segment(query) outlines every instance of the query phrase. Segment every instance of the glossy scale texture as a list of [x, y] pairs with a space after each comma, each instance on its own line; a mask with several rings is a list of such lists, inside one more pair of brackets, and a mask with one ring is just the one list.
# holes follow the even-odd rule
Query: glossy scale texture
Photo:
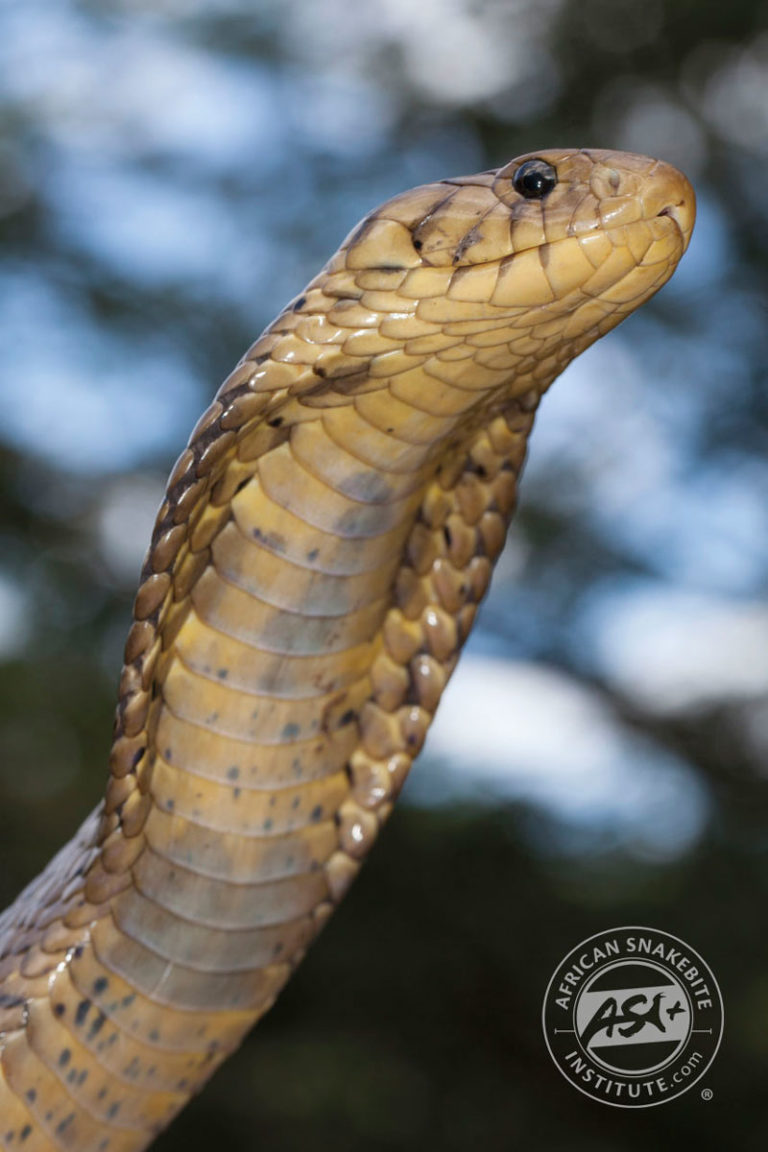
[[0, 918], [0, 1149], [138, 1152], [164, 1128], [269, 1007], [357, 873], [419, 752], [504, 543], [535, 410], [544, 391], [571, 360], [664, 285], [686, 248], [694, 221], [694, 195], [683, 175], [656, 160], [618, 153], [556, 150], [534, 154], [557, 171], [557, 184], [543, 199], [523, 199], [512, 183], [523, 156], [497, 171], [431, 184], [394, 198], [365, 219], [307, 288], [250, 348], [200, 420], [172, 473], [143, 571], [126, 648], [106, 797], [72, 841]]

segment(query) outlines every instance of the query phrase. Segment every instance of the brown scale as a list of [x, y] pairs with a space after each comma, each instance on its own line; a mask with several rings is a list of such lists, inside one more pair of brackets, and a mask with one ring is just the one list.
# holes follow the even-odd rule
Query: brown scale
[[693, 224], [693, 194], [683, 176], [653, 160], [614, 153], [560, 151], [539, 155], [557, 177], [543, 199], [521, 195], [514, 179], [525, 157], [495, 172], [433, 184], [395, 198], [363, 221], [306, 290], [251, 347], [201, 418], [173, 471], [141, 577], [125, 654], [106, 797], [72, 841], [0, 919], [0, 1149], [136, 1152], [149, 1144], [269, 1007], [359, 870], [406, 779], [471, 627], [505, 539], [534, 414], [542, 393], [571, 359], [656, 291], [675, 269]]

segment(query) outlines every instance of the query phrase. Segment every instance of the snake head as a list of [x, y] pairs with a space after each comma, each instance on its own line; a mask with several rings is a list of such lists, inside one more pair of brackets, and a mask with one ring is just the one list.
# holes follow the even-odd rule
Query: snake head
[[[633, 154], [592, 150], [549, 150], [519, 157], [499, 169], [418, 187], [386, 202], [362, 221], [320, 273], [250, 350], [247, 358], [259, 362], [249, 387], [278, 393], [286, 376], [302, 406], [326, 402], [331, 390], [343, 398], [388, 388], [400, 399], [419, 408], [425, 403], [424, 379], [435, 380], [429, 403], [447, 415], [459, 415], [471, 407], [532, 392], [539, 396], [574, 357], [660, 289], [673, 273], [690, 240], [695, 214], [695, 195], [686, 178], [669, 164]], [[300, 366], [298, 377], [277, 365]]]
[[[695, 219], [695, 194], [684, 175], [670, 165], [647, 157], [610, 151], [582, 150], [546, 152], [517, 159], [498, 171], [491, 189], [509, 213], [512, 253], [502, 260], [494, 303], [536, 300], [557, 316], [573, 310], [582, 322], [594, 319], [602, 331], [616, 323], [661, 287], [670, 277], [689, 243]], [[573, 335], [579, 323], [569, 326]]]
[[[465, 366], [451, 368], [451, 382], [469, 390], [485, 390], [514, 376], [542, 391], [570, 360], [656, 292], [670, 278], [690, 239], [695, 216], [695, 194], [685, 177], [672, 166], [650, 158], [619, 152], [588, 150], [550, 150], [519, 157], [498, 170], [423, 186], [390, 200], [373, 213], [350, 235], [326, 271], [338, 276], [339, 291], [382, 316], [381, 331], [402, 341], [406, 352], [430, 351], [428, 336], [434, 334], [435, 356], [457, 360], [466, 352]], [[464, 351], [439, 344], [454, 338]]]

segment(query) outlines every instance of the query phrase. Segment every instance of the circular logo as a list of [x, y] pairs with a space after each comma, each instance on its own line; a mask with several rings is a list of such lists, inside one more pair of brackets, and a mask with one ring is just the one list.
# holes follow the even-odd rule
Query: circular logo
[[722, 1038], [723, 1012], [721, 993], [711, 969], [694, 950], [677, 938], [655, 929], [628, 927], [603, 931], [576, 946], [560, 963], [548, 984], [543, 1007], [543, 1027], [548, 1050], [560, 1072], [580, 1091], [601, 1102], [618, 1107], [649, 1107], [674, 1099], [698, 1081], [712, 1063]]

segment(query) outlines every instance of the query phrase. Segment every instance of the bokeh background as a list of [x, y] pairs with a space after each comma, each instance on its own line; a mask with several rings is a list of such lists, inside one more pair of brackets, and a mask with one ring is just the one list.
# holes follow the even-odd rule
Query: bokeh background
[[[681, 165], [698, 188], [700, 221], [685, 263], [662, 295], [569, 370], [546, 399], [537, 424], [520, 509], [490, 597], [405, 797], [357, 885], [271, 1015], [157, 1148], [396, 1150], [537, 1147], [543, 1151], [762, 1148], [768, 1119], [768, 936], [765, 929], [768, 792], [768, 10], [764, 0], [286, 0], [3, 0], [0, 20], [0, 906], [11, 899], [96, 801], [102, 788], [116, 682], [134, 585], [165, 475], [214, 389], [256, 334], [318, 268], [362, 214], [384, 198], [416, 183], [480, 170], [541, 146], [599, 146], [649, 152]], [[548, 1058], [538, 1026], [542, 995], [555, 964], [580, 938], [625, 923], [651, 924], [684, 938], [713, 965], [726, 999], [726, 1036], [716, 1063], [696, 1089], [666, 1107], [628, 1112], [591, 1103], [563, 1081]]]

